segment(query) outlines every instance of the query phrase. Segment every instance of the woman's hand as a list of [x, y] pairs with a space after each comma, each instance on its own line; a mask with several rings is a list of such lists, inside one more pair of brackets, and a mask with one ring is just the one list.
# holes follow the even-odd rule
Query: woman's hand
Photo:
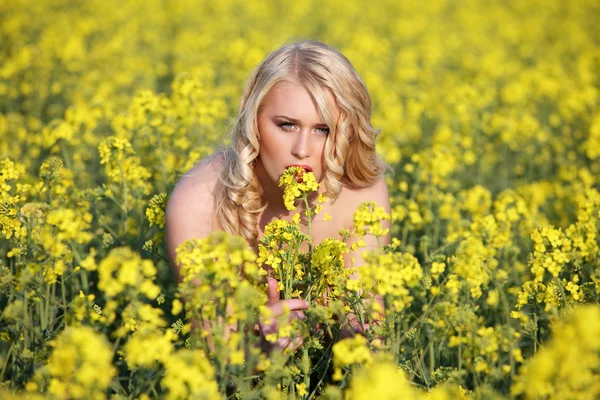
[[358, 318], [352, 313], [348, 313], [347, 319], [342, 326], [340, 330], [338, 340], [353, 337], [356, 335], [362, 335], [364, 336], [371, 326], [367, 323], [363, 324], [360, 323]]
[[[261, 319], [258, 328], [261, 339], [261, 349], [267, 353], [269, 353], [275, 349], [281, 349], [279, 350], [289, 349], [293, 351], [297, 350], [303, 343], [303, 338], [300, 334], [294, 338], [288, 337], [279, 337], [279, 331], [278, 318], [285, 314], [289, 314], [289, 324], [292, 319], [305, 319], [305, 315], [302, 310], [306, 310], [310, 305], [307, 301], [300, 299], [294, 299], [280, 300], [278, 288], [278, 281], [270, 276], [268, 279], [268, 287], [267, 296], [268, 294], [267, 306], [270, 310], [270, 317], [265, 320]], [[268, 341], [266, 337], [271, 334], [275, 334], [278, 336], [275, 342]]]

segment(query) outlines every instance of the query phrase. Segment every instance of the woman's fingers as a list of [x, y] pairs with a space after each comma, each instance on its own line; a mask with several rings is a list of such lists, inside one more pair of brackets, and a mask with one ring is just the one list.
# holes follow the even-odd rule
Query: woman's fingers
[[307, 301], [299, 299], [289, 299], [287, 300], [283, 300], [276, 303], [277, 304], [270, 305], [270, 307], [273, 317], [277, 317], [287, 312], [299, 310], [303, 310], [308, 309], [309, 305]]
[[290, 348], [292, 352], [294, 352], [303, 345], [303, 337], [299, 335], [297, 337], [293, 339], [289, 345], [289, 349]]
[[295, 310], [297, 311], [292, 311], [290, 314], [290, 320], [293, 319], [304, 319], [306, 318], [305, 314], [301, 311]]
[[324, 325], [321, 323], [317, 323], [314, 328], [315, 330], [315, 332], [319, 332], [323, 329]]
[[290, 343], [290, 339], [289, 337], [285, 337], [283, 338], [279, 338], [275, 343], [275, 347], [281, 350], [285, 349]]
[[[305, 319], [306, 317], [303, 311], [309, 308], [309, 303], [301, 299], [294, 299], [280, 300], [277, 280], [269, 276], [267, 283], [268, 284], [267, 293], [268, 298], [267, 305], [271, 312], [271, 316], [265, 321], [260, 322], [259, 329], [261, 336], [265, 337], [273, 333], [278, 334], [280, 329], [277, 319], [281, 316], [287, 314], [289, 321], [296, 319]], [[280, 337], [271, 345], [280, 349], [289, 349], [293, 351], [297, 350], [303, 343], [303, 337], [299, 335], [293, 338], [287, 337]]]
[[268, 287], [267, 294], [268, 298], [267, 302], [267, 306], [271, 306], [275, 304], [280, 301], [280, 296], [278, 288], [278, 284], [277, 280], [272, 277], [268, 277], [267, 284], [268, 282]]
[[303, 337], [299, 335], [292, 339], [290, 337], [280, 338], [275, 343], [276, 347], [282, 350], [288, 349], [293, 352], [295, 351], [302, 346], [303, 342]]
[[[265, 333], [273, 333], [279, 331], [278, 322], [276, 316], [268, 320], [261, 323], [262, 328], [263, 327], [262, 331]], [[305, 314], [301, 311], [292, 311], [289, 315], [289, 322], [293, 319], [304, 319], [306, 318]]]
[[354, 327], [354, 331], [358, 334], [363, 334], [363, 335], [370, 329], [370, 325], [368, 324], [356, 324]]

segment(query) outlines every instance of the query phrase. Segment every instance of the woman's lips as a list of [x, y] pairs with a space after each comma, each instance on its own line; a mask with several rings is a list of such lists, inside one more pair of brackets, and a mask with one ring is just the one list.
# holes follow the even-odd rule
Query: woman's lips
[[307, 172], [312, 172], [312, 168], [310, 166], [306, 165], [292, 164], [294, 165], [290, 165], [286, 168], [295, 167], [299, 167], [303, 169]]

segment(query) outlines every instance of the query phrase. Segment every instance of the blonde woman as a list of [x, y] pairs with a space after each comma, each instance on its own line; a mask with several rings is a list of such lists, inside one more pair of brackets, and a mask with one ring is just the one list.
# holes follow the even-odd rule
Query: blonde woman
[[[282, 188], [278, 186], [280, 175], [290, 166], [299, 166], [313, 173], [321, 184], [320, 190], [329, 200], [313, 222], [312, 237], [315, 244], [329, 237], [337, 237], [340, 229], [353, 227], [353, 211], [364, 201], [374, 201], [390, 212], [388, 191], [383, 175], [387, 167], [377, 155], [375, 143], [378, 131], [371, 126], [371, 102], [366, 86], [347, 58], [337, 51], [318, 41], [305, 41], [295, 44], [285, 45], [269, 55], [253, 72], [244, 89], [235, 126], [232, 131], [230, 147], [203, 159], [180, 180], [170, 197], [166, 213], [166, 231], [168, 254], [177, 275], [179, 267], [174, 263], [176, 247], [187, 239], [204, 237], [217, 229], [243, 236], [255, 249], [265, 226], [274, 218], [290, 220], [294, 213], [284, 208]], [[302, 311], [309, 305], [302, 299], [279, 300], [276, 281], [270, 277], [268, 287], [268, 303], [274, 318], [284, 313], [284, 305], [297, 317], [303, 318]], [[346, 266], [354, 256], [356, 266], [361, 264], [360, 254], [346, 254]], [[265, 324], [260, 331], [265, 336], [269, 329], [276, 329], [276, 324]], [[377, 247], [376, 239], [366, 236], [367, 247]], [[298, 346], [282, 339], [277, 347]], [[328, 222], [321, 220], [326, 213], [332, 217]], [[380, 244], [388, 244], [388, 236], [380, 240]]]

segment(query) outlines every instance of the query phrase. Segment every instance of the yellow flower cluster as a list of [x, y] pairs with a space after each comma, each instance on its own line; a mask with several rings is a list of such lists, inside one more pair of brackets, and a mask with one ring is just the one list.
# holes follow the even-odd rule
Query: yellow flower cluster
[[385, 236], [389, 231], [389, 229], [383, 229], [381, 222], [383, 220], [390, 220], [391, 218], [389, 214], [385, 212], [383, 207], [379, 206], [374, 202], [364, 202], [354, 211], [353, 218], [354, 226], [358, 234], [362, 236], [368, 233], [377, 236]]
[[361, 335], [356, 335], [356, 336], [338, 341], [333, 347], [333, 358], [335, 371], [334, 374], [334, 379], [339, 380], [343, 379], [341, 370], [346, 367], [351, 366], [355, 364], [360, 365], [370, 365], [374, 360], [373, 356], [367, 344], [367, 341], [365, 337]]
[[311, 192], [317, 191], [319, 187], [319, 183], [317, 183], [313, 173], [306, 171], [300, 167], [291, 167], [285, 170], [280, 178], [279, 187], [284, 187], [284, 193], [283, 198], [285, 207], [289, 210], [294, 210], [297, 208], [294, 204], [297, 200]]
[[518, 297], [517, 310], [532, 302], [545, 305], [545, 311], [555, 310], [569, 303], [582, 302], [600, 294], [600, 282], [597, 272], [593, 271], [590, 276], [590, 290], [586, 294], [579, 270], [585, 265], [594, 262], [593, 258], [598, 251], [598, 221], [600, 221], [600, 192], [588, 188], [580, 201], [577, 216], [577, 222], [568, 226], [565, 231], [547, 226], [533, 230], [531, 237], [535, 247], [530, 260], [532, 279], [524, 282]]
[[196, 318], [213, 323], [221, 323], [225, 317], [228, 324], [235, 324], [238, 320], [251, 319], [257, 316], [247, 314], [257, 312], [257, 306], [263, 299], [256, 299], [257, 294], [250, 289], [250, 283], [257, 284], [264, 271], [257, 266], [255, 253], [250, 249], [247, 243], [242, 237], [229, 235], [218, 231], [203, 239], [191, 239], [178, 246], [176, 261], [180, 268], [179, 272], [183, 281], [179, 290], [185, 301], [190, 318]]
[[[323, 294], [328, 293], [330, 297], [340, 297], [342, 293], [340, 293], [339, 289], [336, 285], [338, 278], [347, 276], [350, 271], [344, 268], [344, 256], [349, 250], [347, 244], [339, 240], [335, 239], [327, 238], [314, 247], [311, 256], [311, 276], [313, 280], [313, 284], [316, 288], [312, 295], [316, 298], [320, 298]], [[332, 287], [334, 290], [327, 290]]]
[[468, 235], [459, 245], [457, 249], [456, 254], [453, 258], [452, 273], [457, 275], [464, 282], [463, 286], [469, 289], [471, 296], [475, 298], [481, 297], [482, 293], [482, 287], [484, 288], [488, 285], [490, 278], [490, 270], [495, 268], [496, 262], [493, 257], [495, 251], [493, 247], [485, 245], [480, 237]]
[[[562, 1], [470, 1], [452, 8], [443, 0], [420, 2], [378, 2], [366, 8], [357, 1], [324, 0], [317, 10], [312, 2], [222, 0], [218, 2], [93, 0], [80, 2], [30, 1], [0, 2], [0, 236], [0, 302], [5, 305], [0, 317], [0, 369], [6, 388], [0, 398], [23, 396], [145, 398], [153, 397], [326, 398], [395, 397], [445, 399], [465, 397], [464, 386], [478, 398], [521, 397], [597, 398], [597, 312], [585, 308], [568, 317], [564, 310], [600, 301], [599, 243], [600, 108], [597, 29], [597, 0]], [[337, 48], [352, 62], [368, 87], [373, 106], [371, 124], [378, 129], [377, 151], [395, 172], [386, 176], [393, 211], [390, 232], [386, 232], [387, 216], [374, 204], [361, 206], [354, 218], [358, 235], [392, 235], [392, 245], [368, 256], [360, 270], [341, 269], [346, 241], [350, 251], [358, 251], [367, 239], [349, 243], [353, 230], [342, 230], [342, 240], [312, 244], [310, 219], [321, 211], [324, 198], [310, 192], [320, 186], [301, 168], [283, 175], [286, 207], [306, 207], [288, 222], [273, 222], [259, 246], [258, 268], [246, 243], [224, 236], [189, 244], [182, 259], [184, 280], [177, 291], [162, 244], [166, 196], [178, 179], [201, 159], [221, 148], [223, 135], [235, 117], [244, 82], [263, 58], [291, 37], [315, 37]], [[304, 343], [298, 350], [260, 354], [254, 329], [265, 301], [263, 273], [271, 267], [284, 297], [303, 297], [311, 302], [300, 331]], [[333, 348], [349, 318], [367, 341], [347, 348], [359, 361], [368, 349], [376, 360], [361, 371], [360, 361], [338, 370], [333, 381], [331, 364], [344, 346]], [[283, 324], [273, 339], [296, 334], [293, 324]], [[90, 380], [88, 365], [94, 365], [96, 386]], [[87, 345], [114, 355], [97, 356]], [[344, 167], [349, 175], [354, 161], [349, 156]], [[112, 342], [97, 341], [100, 329]], [[381, 291], [385, 308], [373, 299]]]
[[402, 370], [397, 366], [389, 362], [378, 363], [359, 372], [352, 380], [349, 388], [346, 394], [345, 398], [349, 400], [367, 400], [372, 399], [375, 393], [378, 399], [387, 400], [391, 400], [398, 399], [400, 395], [404, 399], [410, 400], [420, 398], [411, 386]]
[[112, 364], [113, 353], [109, 342], [102, 336], [89, 327], [83, 326], [65, 329], [52, 343], [53, 347], [52, 353], [48, 361], [48, 370], [51, 377], [50, 384], [48, 389], [49, 393], [59, 398], [79, 398], [88, 397], [94, 399], [104, 399], [106, 391], [117, 371]]
[[265, 226], [264, 233], [259, 242], [259, 253], [256, 262], [266, 275], [265, 265], [271, 268], [274, 276], [278, 281], [280, 285], [280, 291], [282, 291], [285, 298], [290, 298], [297, 297], [302, 295], [302, 290], [296, 287], [295, 280], [302, 281], [306, 274], [306, 267], [302, 261], [302, 255], [299, 248], [305, 242], [311, 242], [311, 238], [301, 231], [298, 223], [288, 223], [287, 221], [276, 219]]
[[550, 398], [598, 398], [600, 394], [600, 377], [597, 367], [600, 362], [600, 309], [596, 304], [586, 306], [579, 306], [569, 312], [568, 316], [562, 320], [556, 320], [552, 326], [552, 337], [521, 369], [517, 378], [511, 389], [511, 395], [524, 395], [527, 399]]
[[598, 224], [598, 220], [600, 220], [600, 192], [590, 187], [579, 200], [577, 216], [577, 222], [569, 226], [564, 232], [571, 242], [577, 258], [584, 262], [591, 262], [598, 253], [599, 249], [598, 240], [599, 229]]
[[139, 191], [145, 194], [149, 194], [150, 188], [147, 181], [151, 176], [150, 172], [141, 163], [140, 159], [136, 156], [131, 144], [127, 139], [113, 136], [106, 138], [98, 147], [100, 155], [100, 163], [105, 165], [106, 171], [109, 181], [122, 184], [134, 191]]
[[98, 266], [98, 273], [99, 279], [98, 286], [109, 299], [117, 296], [124, 292], [144, 294], [148, 299], [155, 299], [160, 293], [160, 289], [154, 282], [157, 271], [152, 261], [147, 259], [142, 259], [139, 254], [126, 247], [113, 249], [105, 258], [101, 260]]
[[137, 330], [129, 339], [123, 348], [124, 358], [132, 371], [138, 368], [150, 368], [158, 361], [166, 366], [174, 349], [172, 342], [177, 336], [172, 330], [162, 331], [153, 327]]
[[168, 198], [167, 193], [161, 193], [152, 197], [146, 210], [146, 216], [149, 222], [150, 222], [150, 226], [155, 225], [160, 226], [158, 227], [163, 228], [165, 224], [165, 211]]
[[14, 194], [12, 186], [8, 182], [19, 178], [24, 172], [24, 166], [13, 162], [10, 158], [6, 158], [0, 162], [0, 225], [2, 235], [9, 240], [13, 235], [18, 239], [24, 238], [27, 233], [26, 227], [23, 226], [17, 215], [20, 203], [25, 199], [22, 192]]
[[300, 230], [299, 223], [294, 222], [290, 223], [284, 220], [276, 219], [265, 226], [263, 235], [260, 240], [259, 247], [259, 256], [256, 262], [260, 265], [264, 264], [272, 266], [275, 266], [281, 263], [282, 258], [288, 249], [293, 249], [298, 245], [303, 242], [312, 240], [311, 238]]
[[[358, 274], [360, 278], [360, 289], [383, 296], [392, 307], [389, 312], [402, 312], [410, 303], [413, 299], [411, 292], [411, 288], [417, 286], [423, 276], [423, 272], [418, 260], [411, 254], [398, 252], [379, 254], [375, 252], [368, 252], [362, 256], [366, 264], [358, 268]], [[353, 282], [349, 280], [348, 285], [354, 286]]]
[[235, 287], [239, 284], [242, 274], [248, 278], [256, 280], [259, 276], [259, 272], [255, 262], [257, 258], [243, 238], [236, 236], [231, 236], [223, 232], [215, 232], [204, 239], [191, 239], [181, 244], [177, 249], [177, 263], [180, 267], [180, 273], [185, 283], [196, 279], [203, 283], [215, 285], [216, 288], [224, 284]]
[[39, 177], [46, 183], [51, 184], [54, 180], [58, 178], [63, 170], [64, 163], [63, 160], [55, 156], [53, 156], [44, 161], [40, 167], [39, 173]]
[[215, 399], [220, 397], [219, 390], [215, 377], [214, 369], [210, 362], [202, 351], [196, 350], [183, 349], [174, 353], [167, 359], [165, 364], [166, 372], [164, 378], [160, 381], [168, 391], [166, 399], [183, 399], [187, 398], [204, 399]]
[[534, 259], [532, 262], [531, 270], [534, 275], [534, 282], [543, 282], [546, 271], [553, 277], [558, 277], [564, 265], [569, 262], [568, 254], [571, 250], [572, 246], [570, 240], [566, 238], [561, 230], [549, 227], [546, 227], [536, 230], [532, 234], [532, 238], [534, 245]]
[[462, 386], [449, 384], [440, 385], [427, 392], [418, 390], [412, 385], [406, 373], [396, 365], [388, 360], [376, 363], [361, 370], [351, 379], [349, 387], [345, 394], [345, 399], [352, 400], [370, 400], [376, 392], [378, 398], [388, 400], [392, 400], [400, 398], [410, 400], [449, 400], [454, 399], [465, 400], [471, 398]]
[[591, 123], [590, 130], [590, 134], [584, 145], [587, 157], [594, 160], [600, 158], [600, 114], [596, 114], [593, 119]]

